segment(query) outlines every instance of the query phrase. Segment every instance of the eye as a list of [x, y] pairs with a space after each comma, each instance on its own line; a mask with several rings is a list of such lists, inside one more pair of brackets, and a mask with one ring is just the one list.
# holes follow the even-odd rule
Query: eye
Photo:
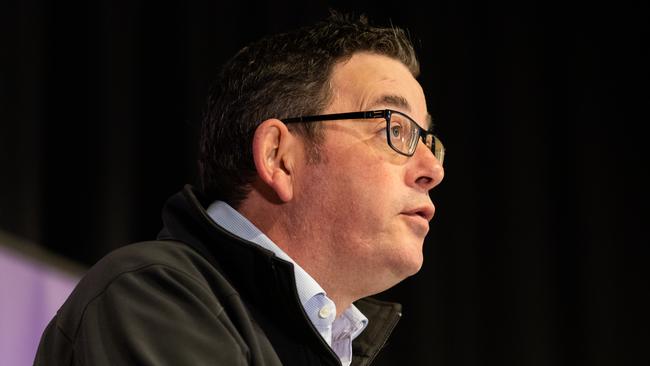
[[391, 138], [397, 139], [401, 137], [403, 133], [403, 128], [401, 125], [397, 124], [394, 124], [390, 126], [390, 132]]

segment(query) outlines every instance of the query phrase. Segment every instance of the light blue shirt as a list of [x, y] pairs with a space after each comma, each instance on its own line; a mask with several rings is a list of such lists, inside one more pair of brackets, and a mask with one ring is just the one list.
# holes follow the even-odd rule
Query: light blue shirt
[[335, 305], [322, 288], [309, 274], [296, 263], [281, 249], [247, 219], [225, 202], [216, 201], [208, 207], [207, 211], [212, 220], [228, 231], [245, 240], [251, 241], [264, 248], [273, 252], [276, 256], [293, 264], [297, 291], [302, 305], [309, 318], [322, 337], [338, 356], [343, 366], [350, 366], [352, 358], [352, 342], [367, 326], [368, 320], [353, 304], [338, 317]]

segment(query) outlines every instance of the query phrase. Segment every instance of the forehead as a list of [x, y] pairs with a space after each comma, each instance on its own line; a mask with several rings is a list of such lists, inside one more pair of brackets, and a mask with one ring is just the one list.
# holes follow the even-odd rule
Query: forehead
[[328, 113], [346, 112], [390, 108], [405, 113], [414, 119], [424, 128], [428, 128], [430, 124], [430, 117], [427, 111], [425, 98], [422, 88], [404, 64], [386, 56], [370, 53], [357, 53], [348, 60], [341, 62], [334, 67], [331, 78], [332, 102], [327, 109]]

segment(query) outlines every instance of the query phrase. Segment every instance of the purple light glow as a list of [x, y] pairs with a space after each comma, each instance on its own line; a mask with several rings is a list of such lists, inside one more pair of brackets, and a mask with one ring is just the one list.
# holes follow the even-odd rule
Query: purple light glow
[[25, 255], [4, 247], [0, 245], [0, 365], [32, 365], [41, 335], [44, 329], [76, 285], [79, 278], [56, 268], [32, 259]]

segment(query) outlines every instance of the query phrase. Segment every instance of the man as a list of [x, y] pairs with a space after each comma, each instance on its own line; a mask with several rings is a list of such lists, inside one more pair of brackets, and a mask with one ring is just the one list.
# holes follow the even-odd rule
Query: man
[[164, 228], [156, 241], [128, 245], [103, 258], [86, 275], [45, 331], [34, 364], [46, 365], [366, 365], [372, 362], [400, 317], [400, 305], [365, 298], [389, 288], [419, 270], [422, 264], [422, 245], [435, 209], [427, 193], [443, 179], [442, 159], [445, 150], [432, 132], [423, 91], [416, 79], [419, 69], [412, 46], [401, 29], [372, 27], [365, 19], [356, 20], [334, 14], [327, 20], [293, 32], [268, 37], [246, 47], [226, 63], [216, 82], [203, 123], [200, 158], [202, 192], [188, 186], [168, 201], [163, 212]]

